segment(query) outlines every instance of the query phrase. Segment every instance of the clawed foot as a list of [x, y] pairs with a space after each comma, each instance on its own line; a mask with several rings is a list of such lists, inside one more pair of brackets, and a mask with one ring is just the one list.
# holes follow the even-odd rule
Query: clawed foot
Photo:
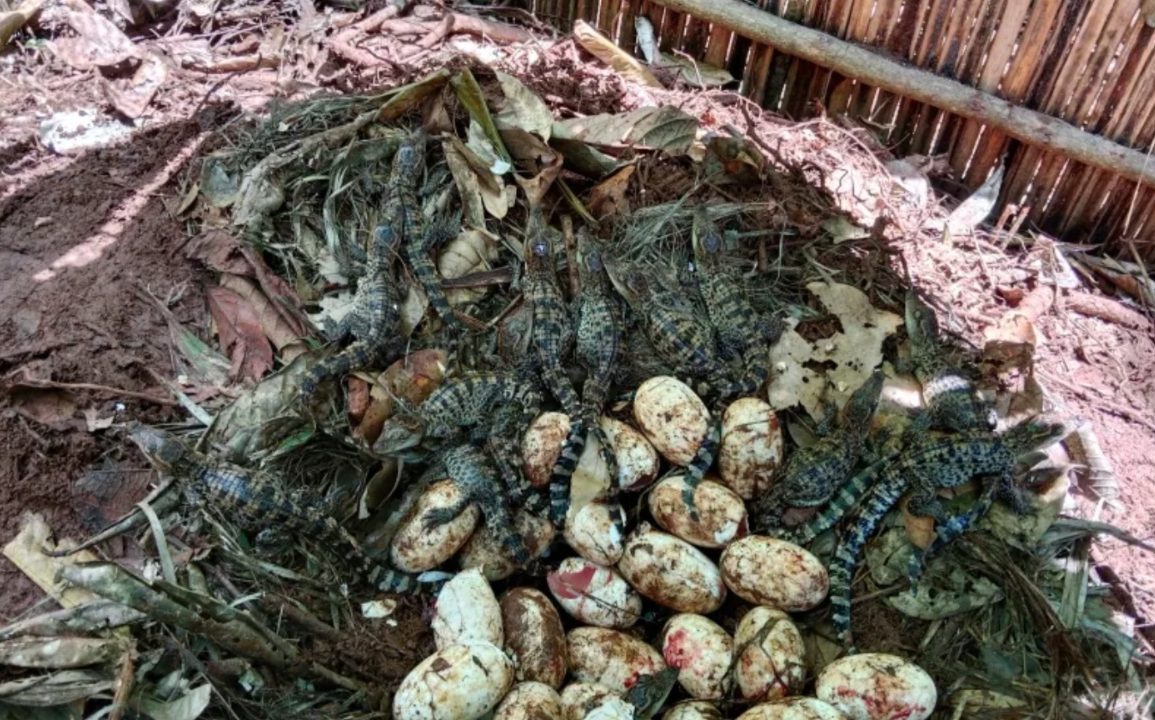
[[424, 532], [430, 532], [454, 520], [461, 513], [454, 508], [436, 508], [431, 510], [427, 513], [423, 525]]

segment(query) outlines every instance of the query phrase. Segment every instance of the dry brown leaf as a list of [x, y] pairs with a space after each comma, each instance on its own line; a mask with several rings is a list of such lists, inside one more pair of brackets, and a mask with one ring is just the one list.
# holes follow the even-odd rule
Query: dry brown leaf
[[186, 247], [186, 257], [200, 261], [211, 269], [219, 272], [243, 275], [250, 274], [252, 267], [242, 255], [240, 245], [235, 236], [224, 230], [209, 228], [190, 240]]
[[239, 249], [248, 262], [262, 290], [270, 300], [280, 316], [298, 338], [307, 336], [307, 322], [300, 299], [297, 294], [287, 282], [269, 268], [260, 253], [250, 245], [242, 244]]
[[43, 0], [26, 0], [15, 9], [7, 12], [0, 12], [0, 47], [6, 45], [10, 38], [38, 13], [43, 4]]
[[69, 9], [64, 13], [65, 20], [77, 32], [77, 37], [55, 39], [49, 46], [60, 59], [79, 70], [115, 66], [127, 60], [141, 57], [141, 52], [131, 40], [110, 21], [85, 6], [86, 10]]
[[[454, 279], [476, 272], [489, 269], [498, 256], [496, 244], [491, 236], [478, 230], [466, 229], [444, 247], [439, 254], [437, 264], [439, 275], [448, 280]], [[446, 291], [446, 297], [452, 306], [476, 301], [485, 296], [487, 288], [457, 288]]]
[[130, 79], [123, 81], [110, 81], [102, 80], [102, 88], [107, 98], [117, 111], [130, 118], [136, 119], [143, 115], [153, 98], [168, 78], [168, 67], [160, 57], [150, 53], [144, 60]]
[[574, 24], [573, 35], [580, 46], [602, 62], [616, 71], [626, 79], [651, 87], [660, 88], [664, 87], [661, 83], [645, 65], [627, 53], [583, 20], [577, 19]]
[[253, 307], [261, 329], [281, 355], [285, 363], [290, 362], [307, 349], [301, 339], [302, 335], [290, 323], [286, 322], [278, 308], [255, 283], [244, 277], [225, 273], [221, 278], [221, 286], [234, 291]]
[[273, 349], [262, 328], [257, 310], [244, 298], [233, 290], [222, 286], [210, 288], [207, 294], [209, 309], [217, 329], [222, 348], [231, 359], [230, 378], [245, 377], [258, 380], [274, 366]]
[[411, 407], [415, 407], [425, 400], [443, 381], [447, 358], [444, 351], [436, 349], [427, 349], [418, 351], [398, 360], [375, 378], [358, 378], [371, 380], [368, 405], [354, 433], [371, 444], [378, 438], [384, 422], [394, 414], [396, 400], [401, 399]]
[[346, 409], [351, 425], [359, 424], [370, 404], [370, 383], [364, 379], [355, 374], [347, 378]]
[[67, 538], [55, 543], [50, 540], [54, 533], [40, 514], [27, 513], [23, 516], [18, 534], [3, 547], [3, 554], [32, 581], [64, 608], [70, 608], [101, 599], [90, 590], [73, 586], [63, 587], [57, 582], [57, 574], [60, 568], [80, 563], [96, 562], [99, 558], [87, 549], [65, 557], [52, 557], [44, 554], [43, 549], [51, 549], [75, 547], [77, 543]]
[[628, 203], [625, 198], [629, 185], [630, 180], [635, 170], [635, 165], [629, 165], [615, 173], [591, 189], [586, 204], [587, 208], [594, 217], [600, 219], [610, 216], [628, 214]]
[[62, 427], [70, 424], [78, 408], [75, 399], [71, 393], [61, 389], [22, 387], [8, 388], [8, 405], [21, 415], [42, 425]]

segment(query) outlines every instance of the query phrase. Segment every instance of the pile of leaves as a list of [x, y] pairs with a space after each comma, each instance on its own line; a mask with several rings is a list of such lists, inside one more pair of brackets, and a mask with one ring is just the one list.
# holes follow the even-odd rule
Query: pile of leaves
[[[171, 387], [191, 418], [179, 431], [205, 450], [277, 473], [289, 485], [322, 496], [372, 553], [386, 550], [398, 503], [413, 472], [366, 451], [402, 394], [441, 381], [440, 329], [415, 282], [399, 307], [412, 362], [385, 370], [365, 367], [332, 389], [319, 415], [305, 418], [294, 405], [302, 376], [329, 350], [320, 331], [348, 312], [366, 241], [382, 221], [381, 188], [399, 141], [419, 125], [441, 145], [420, 191], [428, 214], [454, 208], [466, 228], [441, 251], [437, 266], [451, 302], [478, 339], [475, 353], [517, 361], [526, 337], [518, 287], [523, 230], [529, 205], [542, 203], [568, 239], [579, 222], [614, 240], [621, 256], [656, 269], [684, 266], [692, 206], [705, 205], [726, 228], [727, 251], [758, 310], [787, 320], [788, 328], [774, 350], [769, 402], [786, 415], [794, 444], [804, 444], [827, 402], [840, 403], [895, 346], [900, 325], [896, 310], [908, 283], [879, 216], [908, 229], [912, 218], [844, 191], [827, 170], [867, 175], [861, 186], [897, 192], [878, 161], [859, 149], [841, 156], [843, 131], [758, 118], [745, 131], [695, 118], [693, 101], [663, 102], [585, 116], [560, 110], [514, 62], [497, 71], [461, 64], [377, 94], [325, 97], [276, 108], [265, 119], [237, 121], [190, 175], [175, 211], [189, 222], [188, 252], [218, 274], [207, 294], [216, 344], [172, 323], [173, 346], [183, 370]], [[128, 708], [158, 718], [196, 718], [218, 700], [221, 716], [376, 717], [384, 695], [431, 647], [421, 625], [422, 600], [374, 596], [349, 582], [341, 553], [297, 537], [292, 550], [269, 558], [224, 515], [175, 516], [176, 494], [168, 491], [142, 504], [142, 513], [107, 534], [143, 527], [141, 542], [151, 551], [121, 564], [102, 562], [88, 549], [52, 559], [38, 553], [50, 530], [32, 520], [4, 552], [53, 594], [64, 610], [22, 620], [0, 631], [1, 700], [18, 708], [49, 708], [61, 718], [110, 701], [117, 717]], [[885, 528], [866, 556], [873, 591], [860, 608], [878, 632], [857, 632], [860, 648], [898, 651], [930, 670], [955, 716], [997, 711], [1071, 717], [1084, 710], [1149, 704], [1135, 635], [1102, 588], [1089, 585], [1089, 540], [1110, 526], [1059, 518], [1069, 482], [1060, 458], [1043, 484], [1044, 512], [1022, 518], [998, 510], [935, 569], [936, 590], [903, 591], [902, 573], [909, 550], [901, 513]], [[1026, 416], [1042, 409], [1027, 380], [1003, 393], [1003, 404]], [[837, 650], [815, 633], [811, 656], [819, 667]], [[651, 371], [640, 356], [629, 361], [641, 379]], [[1029, 377], [1029, 359], [1013, 358]]]

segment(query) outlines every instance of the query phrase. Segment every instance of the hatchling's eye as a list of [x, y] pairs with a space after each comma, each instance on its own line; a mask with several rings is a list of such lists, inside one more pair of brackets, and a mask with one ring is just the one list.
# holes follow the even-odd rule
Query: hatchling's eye
[[703, 245], [706, 251], [710, 253], [715, 253], [720, 251], [721, 247], [721, 237], [716, 233], [711, 232], [706, 235]]
[[536, 256], [543, 257], [549, 254], [549, 246], [547, 242], [543, 240], [538, 240], [533, 243], [532, 250]]
[[586, 265], [591, 272], [600, 272], [603, 268], [603, 263], [599, 253], [593, 252], [587, 256]]

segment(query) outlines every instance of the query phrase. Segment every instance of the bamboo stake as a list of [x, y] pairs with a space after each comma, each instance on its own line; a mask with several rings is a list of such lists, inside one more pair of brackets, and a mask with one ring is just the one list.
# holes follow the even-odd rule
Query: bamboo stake
[[824, 33], [792, 23], [734, 0], [659, 0], [660, 4], [730, 27], [746, 36], [860, 80], [964, 116], [982, 121], [1026, 143], [1065, 154], [1078, 161], [1109, 169], [1127, 178], [1155, 187], [1155, 163], [1148, 162], [1144, 153], [1081, 130], [1063, 121], [1013, 104], [955, 81], [904, 65]]

